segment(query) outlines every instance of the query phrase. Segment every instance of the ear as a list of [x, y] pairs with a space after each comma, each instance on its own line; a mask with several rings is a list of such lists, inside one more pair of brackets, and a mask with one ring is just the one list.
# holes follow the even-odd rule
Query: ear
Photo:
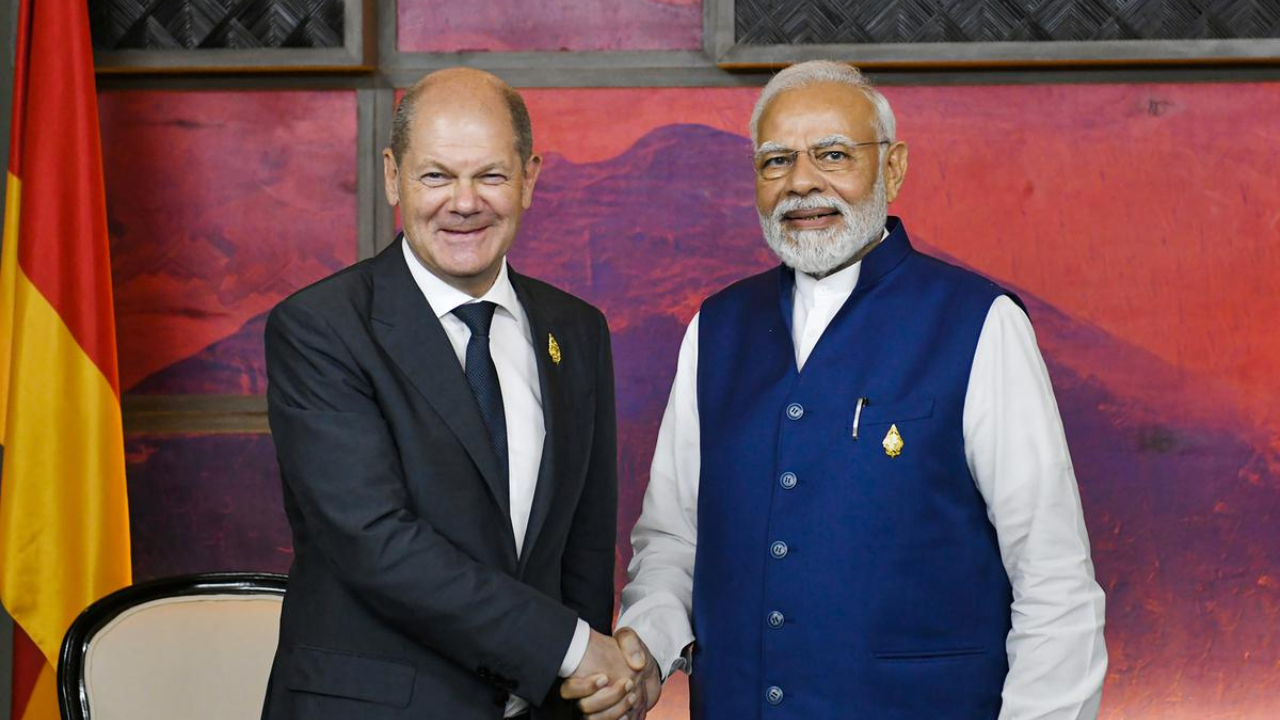
[[531, 204], [535, 185], [538, 178], [542, 162], [541, 157], [537, 155], [532, 155], [526, 163], [524, 167], [524, 181], [522, 195], [522, 207], [527, 210]]
[[893, 143], [886, 154], [885, 179], [887, 202], [894, 202], [904, 182], [908, 166], [908, 148], [906, 143], [901, 141]]
[[398, 174], [398, 167], [390, 147], [383, 150], [384, 170], [384, 190], [388, 203], [392, 206], [397, 206], [399, 201]]

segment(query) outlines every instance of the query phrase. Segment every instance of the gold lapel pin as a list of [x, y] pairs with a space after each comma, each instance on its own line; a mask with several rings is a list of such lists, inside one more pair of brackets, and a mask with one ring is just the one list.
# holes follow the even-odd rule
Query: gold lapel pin
[[904, 443], [902, 438], [895, 424], [892, 424], [882, 443], [887, 456], [894, 458], [898, 457], [901, 453]]
[[559, 365], [562, 359], [560, 347], [553, 334], [548, 333], [548, 354], [554, 365]]

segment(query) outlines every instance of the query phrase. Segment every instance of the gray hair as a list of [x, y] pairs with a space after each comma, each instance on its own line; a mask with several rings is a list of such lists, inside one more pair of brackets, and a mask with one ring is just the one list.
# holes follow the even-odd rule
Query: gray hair
[[759, 122], [764, 110], [780, 93], [818, 83], [838, 83], [859, 89], [872, 104], [875, 110], [873, 125], [878, 140], [892, 142], [896, 140], [896, 120], [887, 99], [869, 83], [858, 69], [847, 64], [824, 60], [814, 60], [793, 65], [776, 74], [763, 89], [755, 105], [750, 122], [750, 131], [753, 145], [759, 146], [758, 130]]

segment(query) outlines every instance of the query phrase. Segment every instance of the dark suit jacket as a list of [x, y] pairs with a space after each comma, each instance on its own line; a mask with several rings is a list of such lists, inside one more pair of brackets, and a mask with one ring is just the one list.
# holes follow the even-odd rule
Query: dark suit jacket
[[[610, 338], [600, 311], [542, 282], [509, 273], [530, 322], [537, 359], [547, 435], [524, 548], [518, 561], [504, 483], [469, 386], [443, 328], [411, 276], [398, 240], [384, 252], [300, 291], [275, 307], [266, 326], [269, 420], [277, 450], [295, 553], [263, 716], [271, 720], [500, 719], [508, 691], [532, 701], [538, 718], [572, 717], [574, 708], [557, 697], [557, 674], [579, 617], [606, 634], [612, 619], [616, 516], [616, 425]], [[554, 335], [561, 360], [554, 363], [548, 348]]]

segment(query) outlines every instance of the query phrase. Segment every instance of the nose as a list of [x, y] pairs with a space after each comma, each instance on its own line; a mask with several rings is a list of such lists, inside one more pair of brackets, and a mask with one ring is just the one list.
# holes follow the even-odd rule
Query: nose
[[456, 183], [452, 203], [452, 211], [463, 216], [474, 215], [480, 211], [480, 200], [473, 183], [466, 180], [461, 180]]
[[787, 176], [785, 189], [788, 194], [802, 197], [811, 193], [824, 191], [827, 186], [827, 178], [815, 165], [808, 153], [802, 152], [797, 154], [794, 166], [791, 173]]

